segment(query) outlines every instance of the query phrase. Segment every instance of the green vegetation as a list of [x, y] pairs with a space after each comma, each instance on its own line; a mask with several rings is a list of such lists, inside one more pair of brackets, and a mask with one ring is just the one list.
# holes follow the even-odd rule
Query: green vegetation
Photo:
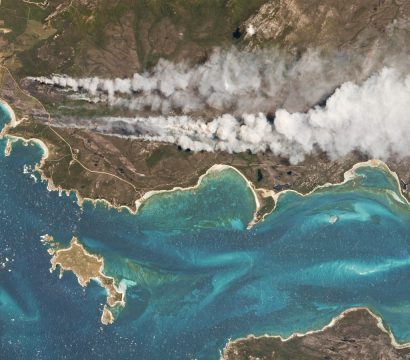
[[165, 157], [169, 155], [169, 153], [167, 147], [163, 146], [165, 147], [160, 147], [154, 150], [146, 160], [146, 163], [149, 168], [153, 167], [157, 164]]
[[[17, 55], [18, 61], [13, 63], [17, 68], [12, 72], [19, 77], [30, 75], [48, 75], [54, 72], [82, 75], [87, 75], [91, 70], [88, 57], [90, 52], [102, 50], [115, 53], [116, 49], [111, 41], [113, 36], [133, 37], [136, 45], [139, 69], [128, 69], [133, 71], [146, 69], [154, 65], [160, 57], [178, 61], [187, 58], [200, 62], [216, 46], [228, 47], [241, 44], [232, 37], [232, 32], [245, 20], [256, 11], [264, 1], [260, 0], [243, 1], [235, 0], [113, 0], [94, 1], [64, 0], [54, 1], [45, 9], [35, 5], [13, 0], [3, 0], [0, 6], [0, 20], [4, 20], [5, 26], [13, 30], [5, 36], [10, 45], [11, 56]], [[33, 35], [28, 48], [18, 48], [18, 37], [27, 31], [28, 20], [35, 20], [42, 23], [47, 39]], [[131, 16], [131, 28], [124, 27], [124, 16]], [[47, 32], [47, 28], [55, 28], [57, 32], [56, 38]], [[57, 14], [48, 22], [44, 21], [52, 14]], [[125, 31], [120, 35], [118, 29]], [[115, 45], [119, 46], [116, 40]]]
[[147, 167], [151, 168], [161, 163], [165, 159], [175, 158], [184, 159], [188, 159], [193, 153], [189, 151], [178, 150], [178, 148], [174, 145], [164, 144], [157, 148], [147, 157], [146, 161]]

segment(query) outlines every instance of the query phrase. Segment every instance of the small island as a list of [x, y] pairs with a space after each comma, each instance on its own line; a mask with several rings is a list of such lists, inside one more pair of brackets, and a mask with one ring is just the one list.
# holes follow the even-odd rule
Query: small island
[[84, 247], [76, 237], [72, 237], [69, 248], [62, 248], [60, 244], [51, 236], [47, 234], [42, 236], [42, 242], [49, 247], [48, 252], [52, 255], [50, 272], [53, 272], [59, 265], [60, 269], [60, 279], [65, 271], [72, 271], [77, 278], [79, 283], [82, 287], [86, 287], [92, 279], [97, 282], [107, 291], [107, 303], [104, 307], [101, 322], [105, 325], [112, 324], [115, 320], [112, 310], [119, 306], [124, 308], [125, 304], [124, 298], [125, 294], [119, 290], [115, 282], [114, 278], [108, 276], [103, 273], [104, 269], [104, 259], [100, 256], [88, 253]]

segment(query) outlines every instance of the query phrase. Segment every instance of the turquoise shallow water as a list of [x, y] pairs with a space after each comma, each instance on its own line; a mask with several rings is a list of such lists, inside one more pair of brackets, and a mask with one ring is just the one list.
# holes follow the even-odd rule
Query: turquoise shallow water
[[[342, 311], [353, 306], [368, 306], [381, 315], [401, 343], [410, 339], [410, 208], [400, 198], [394, 179], [379, 169], [362, 168], [355, 179], [345, 184], [324, 189], [305, 198], [291, 192], [281, 196], [276, 211], [263, 222], [248, 232], [245, 228], [254, 210], [253, 197], [242, 178], [231, 170], [207, 177], [197, 190], [164, 194], [152, 198], [145, 203], [138, 215], [88, 204], [82, 209], [76, 204], [74, 196], [67, 197], [48, 191], [36, 173], [23, 173], [24, 165], [32, 165], [40, 159], [41, 149], [35, 145], [23, 146], [20, 142], [9, 157], [0, 156], [0, 351], [5, 359], [195, 359], [216, 359], [228, 339], [253, 333], [258, 334], [269, 333], [287, 336], [294, 332], [320, 328]], [[50, 258], [39, 237], [46, 233], [52, 234], [58, 241], [68, 242], [73, 235], [77, 235], [90, 252], [99, 253], [106, 258], [106, 272], [128, 287], [126, 295], [127, 305], [112, 326], [101, 326], [100, 321], [102, 305], [105, 301], [104, 291], [95, 283], [83, 290], [70, 272], [59, 281], [57, 273], [49, 274]], [[0, 152], [4, 151], [5, 141], [0, 141]]]

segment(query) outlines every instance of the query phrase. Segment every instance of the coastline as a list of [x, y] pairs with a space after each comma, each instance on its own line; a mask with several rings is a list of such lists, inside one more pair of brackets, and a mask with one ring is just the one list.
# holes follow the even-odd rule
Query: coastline
[[[10, 122], [4, 126], [0, 133], [0, 138], [7, 138], [13, 143], [20, 140], [24, 143], [28, 143], [32, 142], [41, 147], [43, 153], [40, 161], [35, 168], [40, 174], [42, 179], [47, 182], [47, 190], [54, 191], [65, 192], [68, 196], [73, 192], [76, 196], [78, 205], [82, 206], [85, 201], [91, 202], [94, 206], [100, 202], [109, 208], [113, 208], [119, 210], [125, 208], [132, 214], [136, 214], [145, 201], [155, 195], [163, 193], [169, 193], [179, 191], [187, 191], [197, 189], [201, 184], [204, 178], [209, 174], [230, 169], [234, 171], [243, 178], [252, 193], [255, 203], [255, 208], [254, 217], [248, 226], [248, 230], [254, 225], [262, 221], [275, 210], [280, 196], [288, 192], [292, 192], [303, 197], [308, 196], [321, 189], [342, 185], [353, 179], [357, 176], [356, 171], [361, 168], [368, 167], [379, 168], [394, 177], [398, 189], [400, 193], [401, 198], [405, 200], [406, 204], [410, 205], [409, 200], [403, 195], [400, 181], [396, 172], [392, 171], [385, 162], [375, 159], [357, 163], [343, 174], [343, 181], [336, 183], [328, 183], [318, 186], [306, 193], [302, 193], [295, 190], [289, 189], [276, 192], [272, 190], [261, 188], [256, 188], [254, 184], [239, 170], [233, 166], [224, 164], [216, 164], [212, 166], [203, 174], [199, 178], [195, 185], [187, 187], [175, 187], [169, 190], [155, 190], [149, 191], [135, 201], [135, 210], [125, 205], [117, 206], [105, 199], [94, 199], [85, 197], [83, 198], [76, 189], [64, 189], [59, 186], [55, 186], [52, 180], [44, 175], [41, 169], [42, 165], [49, 156], [49, 152], [48, 148], [44, 142], [37, 138], [25, 138], [8, 134], [7, 129], [18, 124], [14, 111], [5, 101], [0, 98], [0, 104], [6, 108], [10, 116]], [[250, 337], [259, 338], [278, 338], [284, 342], [296, 337], [302, 337], [312, 334], [322, 332], [334, 326], [349, 313], [361, 310], [365, 310], [377, 320], [377, 325], [381, 330], [389, 335], [392, 344], [396, 349], [410, 348], [410, 341], [402, 344], [397, 342], [392, 332], [384, 326], [382, 318], [374, 313], [367, 307], [354, 307], [343, 311], [342, 313], [336, 316], [326, 325], [322, 328], [317, 330], [310, 330], [305, 333], [296, 332], [286, 338], [279, 335], [267, 335], [255, 336], [252, 334], [233, 340], [229, 340], [226, 344], [223, 350], [232, 344]], [[264, 213], [262, 218], [255, 222], [255, 216], [261, 206], [261, 202], [258, 196], [267, 197], [272, 197], [275, 203], [272, 211]], [[223, 353], [220, 350], [221, 360], [224, 360]]]
[[304, 333], [296, 332], [285, 338], [280, 335], [271, 335], [265, 334], [260, 336], [256, 336], [252, 334], [232, 340], [228, 340], [224, 347], [220, 353], [220, 360], [226, 360], [226, 357], [224, 355], [225, 351], [228, 347], [233, 345], [238, 342], [250, 339], [251, 338], [257, 339], [264, 338], [278, 339], [282, 342], [286, 342], [298, 337], [304, 337], [313, 334], [321, 333], [328, 329], [333, 327], [340, 321], [349, 314], [353, 312], [362, 311], [367, 311], [372, 317], [376, 319], [378, 328], [389, 336], [392, 345], [397, 349], [410, 348], [410, 341], [402, 344], [398, 343], [394, 336], [392, 332], [384, 326], [383, 319], [379, 316], [374, 313], [369, 307], [364, 306], [360, 307], [354, 307], [347, 309], [343, 311], [338, 315], [332, 318], [331, 321], [320, 329], [316, 330], [310, 330]]
[[247, 186], [250, 190], [254, 198], [255, 208], [251, 222], [248, 224], [247, 229], [250, 229], [251, 225], [260, 221], [255, 222], [257, 214], [261, 207], [261, 203], [258, 196], [257, 192], [265, 189], [256, 189], [254, 185], [251, 181], [247, 179], [245, 175], [236, 168], [230, 165], [222, 164], [215, 164], [209, 168], [206, 172], [199, 177], [197, 182], [195, 185], [188, 187], [175, 187], [169, 190], [155, 190], [149, 191], [136, 201], [136, 209], [133, 214], [137, 213], [139, 208], [143, 205], [143, 203], [153, 196], [160, 194], [166, 193], [170, 193], [179, 191], [183, 192], [184, 191], [194, 190], [200, 187], [202, 182], [204, 178], [212, 173], [217, 173], [226, 170], [233, 170], [245, 181]]
[[377, 168], [382, 170], [386, 172], [395, 179], [400, 195], [407, 205], [410, 205], [409, 200], [403, 195], [401, 186], [400, 181], [396, 172], [392, 171], [384, 161], [376, 159], [371, 159], [364, 162], [357, 163], [343, 174], [344, 178], [343, 181], [336, 183], [327, 183], [322, 185], [318, 185], [313, 189], [306, 193], [302, 193], [295, 190], [289, 189], [283, 190], [274, 194], [273, 198], [275, 202], [275, 206], [271, 213], [275, 210], [280, 196], [285, 194], [289, 192], [296, 194], [303, 197], [306, 197], [311, 195], [318, 190], [325, 189], [342, 185], [353, 179], [357, 176], [355, 171], [361, 168]]
[[[283, 343], [297, 337], [304, 337], [308, 335], [324, 332], [326, 330], [333, 327], [347, 315], [353, 312], [366, 310], [375, 320], [376, 318], [378, 328], [389, 336], [392, 345], [397, 349], [410, 348], [410, 341], [403, 343], [398, 343], [391, 330], [385, 327], [382, 317], [374, 313], [369, 307], [362, 306], [349, 308], [343, 311], [338, 315], [332, 318], [331, 321], [320, 329], [310, 330], [304, 333], [296, 332], [287, 337], [283, 337], [280, 335], [272, 335], [266, 334], [259, 336], [252, 334], [243, 337], [237, 338], [233, 340], [229, 339], [220, 353], [220, 360], [226, 360], [224, 353], [229, 346], [241, 341], [251, 338], [259, 339], [260, 338], [265, 338], [280, 339]], [[403, 194], [399, 178], [396, 172], [392, 171], [385, 162], [376, 159], [372, 159], [365, 162], [358, 163], [344, 173], [344, 180], [338, 183], [329, 183], [317, 186], [309, 192], [304, 194], [294, 190], [288, 189], [274, 194], [275, 206], [271, 213], [276, 209], [279, 197], [287, 192], [292, 192], [303, 197], [309, 196], [318, 190], [336, 186], [340, 186], [353, 179], [357, 176], [356, 171], [357, 170], [364, 167], [377, 168], [381, 169], [394, 177], [401, 199], [405, 201], [405, 204], [410, 205], [409, 201]], [[268, 215], [267, 213], [264, 217]]]
[[10, 116], [11, 120], [9, 124], [6, 124], [6, 126], [8, 125], [12, 127], [16, 126], [17, 124], [17, 119], [13, 109], [11, 107], [6, 101], [1, 98], [0, 99], [0, 105], [4, 107], [8, 112]]
[[39, 172], [41, 179], [47, 182], [47, 189], [50, 191], [57, 191], [61, 193], [65, 192], [68, 197], [72, 192], [76, 195], [78, 205], [82, 207], [85, 201], [90, 202], [95, 206], [99, 203], [101, 203], [109, 208], [113, 208], [117, 210], [127, 209], [133, 215], [137, 214], [139, 209], [143, 204], [147, 200], [153, 196], [164, 193], [170, 193], [178, 191], [187, 191], [199, 188], [204, 178], [211, 173], [219, 172], [230, 169], [234, 171], [241, 176], [252, 193], [255, 203], [255, 209], [253, 217], [247, 228], [249, 229], [255, 224], [259, 222], [255, 217], [260, 209], [261, 205], [258, 195], [258, 191], [265, 193], [270, 191], [263, 189], [257, 189], [251, 181], [247, 179], [245, 175], [236, 168], [230, 165], [222, 164], [216, 164], [212, 166], [203, 174], [199, 177], [195, 185], [187, 187], [182, 187], [178, 186], [168, 190], [152, 190], [147, 192], [135, 201], [135, 209], [125, 205], [116, 206], [106, 199], [97, 199], [82, 197], [76, 189], [64, 189], [59, 186], [55, 186], [52, 180], [45, 176], [41, 168], [43, 164], [49, 156], [49, 152], [48, 148], [44, 142], [37, 138], [31, 138], [27, 139], [22, 137], [8, 134], [7, 130], [17, 125], [18, 121], [13, 110], [7, 102], [0, 98], [0, 104], [4, 106], [9, 113], [11, 121], [3, 127], [0, 133], [0, 139], [5, 137], [11, 140], [8, 152], [11, 152], [12, 143], [20, 140], [24, 143], [33, 142], [41, 147], [43, 154], [39, 162], [36, 166], [35, 170]]
[[5, 126], [1, 129], [0, 134], [0, 139], [5, 137], [11, 140], [11, 147], [13, 142], [20, 140], [24, 143], [32, 142], [36, 144], [42, 149], [43, 153], [42, 157], [40, 160], [40, 165], [48, 158], [49, 152], [48, 148], [43, 141], [39, 140], [41, 139], [33, 138], [28, 139], [21, 137], [7, 134], [7, 129], [17, 126], [19, 123], [16, 116], [14, 111], [7, 102], [0, 98], [0, 105], [4, 107], [8, 112], [10, 116], [11, 120], [9, 123], [5, 124]]
[[[252, 193], [255, 203], [255, 208], [253, 216], [246, 229], [249, 230], [257, 224], [264, 221], [266, 217], [273, 213], [276, 209], [280, 196], [285, 194], [291, 192], [303, 197], [308, 196], [321, 189], [342, 185], [351, 180], [356, 176], [356, 170], [363, 167], [374, 167], [379, 168], [388, 173], [395, 178], [400, 195], [407, 205], [410, 205], [410, 201], [403, 195], [402, 189], [398, 175], [388, 167], [386, 163], [380, 160], [374, 159], [357, 163], [343, 174], [343, 181], [336, 183], [328, 183], [315, 186], [311, 191], [304, 193], [291, 189], [282, 190], [277, 192], [264, 188], [256, 188], [255, 184], [251, 181], [239, 170], [233, 166], [224, 164], [215, 164], [199, 177], [195, 185], [186, 187], [177, 186], [171, 189], [165, 190], [154, 190], [148, 191], [135, 201], [135, 208], [125, 205], [115, 205], [106, 199], [102, 198], [98, 199], [82, 197], [77, 189], [65, 189], [54, 184], [52, 179], [45, 176], [42, 167], [49, 155], [49, 150], [45, 143], [41, 140], [37, 138], [25, 138], [13, 135], [9, 135], [7, 130], [17, 125], [19, 122], [11, 106], [4, 100], [0, 98], [0, 103], [9, 113], [11, 121], [4, 126], [0, 133], [0, 139], [5, 137], [11, 140], [7, 152], [10, 153], [14, 142], [20, 140], [24, 143], [33, 142], [41, 147], [43, 154], [38, 164], [36, 164], [35, 169], [40, 175], [41, 179], [47, 182], [47, 189], [50, 191], [57, 191], [61, 194], [64, 193], [68, 196], [72, 193], [76, 195], [77, 203], [81, 208], [85, 202], [91, 202], [95, 207], [99, 202], [108, 208], [112, 208], [118, 210], [126, 209], [129, 213], [134, 215], [138, 213], [139, 208], [151, 197], [159, 194], [193, 190], [199, 188], [204, 178], [209, 174], [230, 169], [236, 172], [245, 181], [247, 186]], [[270, 211], [266, 211], [259, 218], [258, 214], [262, 206], [261, 199], [265, 199], [270, 197], [274, 200], [274, 205]]]

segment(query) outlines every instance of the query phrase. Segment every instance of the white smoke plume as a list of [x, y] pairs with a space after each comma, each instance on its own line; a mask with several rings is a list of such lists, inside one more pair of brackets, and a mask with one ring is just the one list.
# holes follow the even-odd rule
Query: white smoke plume
[[276, 110], [274, 122], [268, 120], [264, 114], [245, 114], [239, 117], [225, 114], [207, 122], [202, 119], [194, 119], [189, 116], [166, 116], [123, 118], [102, 118], [95, 120], [92, 125], [88, 120], [82, 123], [75, 119], [72, 125], [78, 126], [91, 127], [101, 132], [142, 139], [160, 141], [178, 144], [184, 149], [212, 151], [242, 152], [248, 150], [253, 152], [266, 151], [289, 158], [293, 164], [303, 160], [305, 156], [319, 149], [326, 152], [333, 159], [344, 156], [354, 150], [358, 150], [372, 157], [384, 160], [391, 156], [410, 156], [410, 76], [392, 68], [385, 68], [373, 75], [361, 84], [346, 82], [328, 99], [324, 107], [317, 106], [304, 113], [299, 112], [291, 113], [284, 109]]
[[[104, 133], [141, 139], [169, 142], [194, 151], [216, 151], [239, 152], [249, 150], [253, 152], [266, 151], [289, 158], [295, 164], [317, 149], [324, 151], [332, 158], [341, 157], [356, 149], [370, 156], [385, 160], [391, 156], [410, 156], [410, 74], [410, 49], [407, 32], [410, 25], [406, 24], [397, 23], [386, 32], [386, 37], [362, 47], [358, 55], [358, 50], [330, 52], [325, 53], [311, 50], [298, 57], [275, 50], [261, 50], [253, 52], [242, 52], [234, 49], [227, 51], [218, 50], [204, 63], [192, 66], [187, 63], [173, 63], [163, 59], [149, 72], [137, 74], [128, 79], [74, 78], [63, 75], [28, 78], [32, 81], [59, 87], [78, 98], [105, 101], [112, 105], [128, 108], [135, 117], [121, 118], [116, 117], [91, 119], [61, 118], [59, 126], [83, 127], [92, 128]], [[327, 97], [326, 106], [314, 106]], [[394, 32], [404, 26], [404, 36]]]
[[53, 85], [70, 90], [77, 94], [85, 94], [94, 100], [105, 101], [112, 105], [139, 111], [145, 110], [164, 115], [169, 114], [192, 114], [209, 110], [220, 113], [228, 112], [237, 115], [247, 112], [253, 113], [274, 111], [279, 107], [283, 107], [290, 111], [299, 111], [306, 110], [329, 95], [338, 86], [349, 79], [364, 80], [380, 65], [380, 57], [385, 55], [380, 51], [367, 57], [347, 52], [335, 52], [325, 55], [313, 50], [307, 51], [300, 58], [275, 50], [261, 50], [254, 52], [242, 52], [233, 49], [228, 51], [216, 50], [205, 63], [194, 66], [184, 63], [174, 63], [161, 59], [150, 73], [136, 74], [130, 79], [103, 79], [95, 77], [75, 79], [64, 75], [55, 75], [51, 77], [31, 77], [30, 80], [49, 85]]

